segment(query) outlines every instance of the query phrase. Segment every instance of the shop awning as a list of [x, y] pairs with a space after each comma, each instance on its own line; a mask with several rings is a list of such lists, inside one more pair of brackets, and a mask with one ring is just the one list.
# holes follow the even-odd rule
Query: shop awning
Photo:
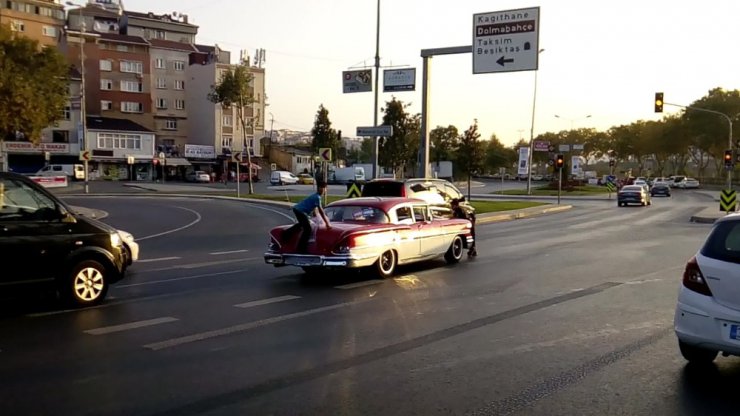
[[181, 158], [176, 158], [172, 157], [174, 158], [166, 158], [164, 163], [168, 166], [191, 166], [191, 164], [187, 159]]

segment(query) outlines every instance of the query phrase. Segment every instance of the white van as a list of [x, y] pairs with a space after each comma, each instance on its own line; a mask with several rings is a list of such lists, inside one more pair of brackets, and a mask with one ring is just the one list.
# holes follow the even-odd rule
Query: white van
[[296, 184], [299, 178], [292, 173], [287, 171], [272, 171], [270, 179], [270, 183], [273, 185]]
[[37, 172], [36, 171], [36, 176], [60, 176], [65, 175], [69, 177], [69, 179], [84, 180], [85, 175], [84, 168], [83, 164], [51, 164], [44, 167]]

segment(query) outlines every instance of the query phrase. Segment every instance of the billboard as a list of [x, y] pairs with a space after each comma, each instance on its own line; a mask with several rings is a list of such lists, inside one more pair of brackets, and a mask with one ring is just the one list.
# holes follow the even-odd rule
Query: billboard
[[415, 78], [416, 72], [415, 68], [405, 68], [407, 69], [384, 70], [383, 85], [384, 87], [383, 92], [411, 91], [415, 91]]
[[520, 147], [519, 150], [518, 175], [524, 175], [528, 174], [529, 147]]
[[372, 91], [372, 69], [364, 69], [362, 70], [357, 70], [343, 71], [343, 93], [370, 92]]

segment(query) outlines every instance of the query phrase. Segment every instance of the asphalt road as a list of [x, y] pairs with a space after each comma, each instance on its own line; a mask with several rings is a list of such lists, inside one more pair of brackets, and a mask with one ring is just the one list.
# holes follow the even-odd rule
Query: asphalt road
[[237, 202], [182, 198], [130, 197], [66, 197], [71, 204], [108, 211], [106, 222], [134, 233], [142, 247], [141, 261], [132, 267], [133, 274], [113, 287], [104, 306], [82, 310], [61, 310], [51, 300], [24, 298], [4, 307], [0, 319], [0, 414], [109, 415], [429, 415], [433, 414], [528, 415], [736, 415], [734, 389], [740, 379], [740, 360], [718, 357], [716, 367], [701, 372], [688, 368], [680, 356], [672, 330], [672, 316], [683, 267], [710, 229], [708, 225], [688, 223], [689, 216], [710, 204], [704, 195], [677, 192], [672, 199], [654, 199], [654, 206], [618, 208], [613, 201], [590, 201], [564, 213], [478, 227], [479, 257], [451, 267], [440, 261], [400, 268], [398, 278], [383, 281], [352, 272], [309, 280], [299, 270], [263, 265], [267, 228], [289, 221], [285, 210]]

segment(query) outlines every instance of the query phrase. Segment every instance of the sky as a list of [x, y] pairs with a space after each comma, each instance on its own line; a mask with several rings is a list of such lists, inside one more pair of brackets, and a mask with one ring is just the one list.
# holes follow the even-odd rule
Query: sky
[[[541, 133], [581, 128], [602, 130], [640, 120], [657, 120], [681, 108], [666, 104], [664, 114], [654, 114], [654, 92], [664, 92], [667, 104], [688, 105], [716, 87], [732, 90], [740, 88], [740, 0], [716, 0], [701, 2], [657, 0], [543, 0], [537, 1], [491, 0], [380, 0], [380, 37], [381, 77], [384, 67], [416, 68], [416, 91], [384, 93], [380, 81], [379, 110], [393, 97], [411, 105], [408, 112], [421, 113], [422, 49], [473, 45], [473, 14], [539, 7], [539, 53], [538, 70], [473, 74], [473, 57], [471, 53], [433, 57], [430, 68], [430, 127], [455, 125], [461, 133], [477, 120], [482, 140], [494, 135], [507, 146]], [[217, 45], [232, 52], [234, 62], [242, 49], [253, 57], [257, 48], [266, 49], [267, 129], [272, 115], [274, 128], [310, 131], [320, 104], [328, 109], [332, 127], [342, 131], [344, 137], [353, 136], [357, 126], [373, 126], [374, 92], [343, 94], [342, 71], [374, 66], [378, 0], [124, 0], [125, 9], [144, 12], [189, 14], [189, 22], [200, 26], [196, 42]]]

